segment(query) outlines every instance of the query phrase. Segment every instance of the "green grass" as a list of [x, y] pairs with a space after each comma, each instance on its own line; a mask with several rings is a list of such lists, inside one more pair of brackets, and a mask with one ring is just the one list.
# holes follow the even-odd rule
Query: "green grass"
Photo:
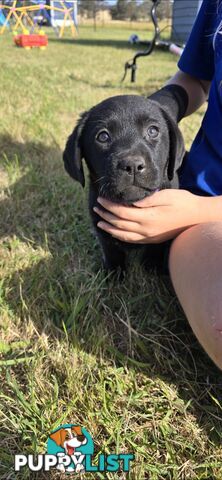
[[[221, 426], [222, 390], [221, 374], [204, 353], [190, 329], [167, 278], [158, 278], [154, 271], [150, 276], [135, 263], [121, 286], [111, 278], [107, 280], [101, 268], [101, 252], [93, 235], [87, 208], [87, 192], [69, 178], [63, 169], [62, 154], [65, 142], [80, 113], [108, 96], [127, 93], [148, 95], [163, 84], [175, 72], [177, 58], [169, 53], [156, 51], [148, 58], [139, 60], [136, 84], [131, 84], [129, 78], [120, 85], [124, 62], [131, 58], [134, 50], [126, 42], [133, 29], [118, 27], [98, 28], [96, 33], [90, 26], [81, 27], [78, 39], [73, 42], [68, 36], [59, 42], [51, 32], [49, 46], [45, 51], [16, 49], [9, 34], [0, 37], [1, 56], [0, 61], [0, 187], [0, 312], [1, 330], [0, 353], [0, 480], [58, 478], [58, 474], [31, 474], [26, 470], [18, 474], [13, 473], [13, 455], [17, 453], [43, 453], [49, 432], [61, 423], [80, 423], [92, 433], [97, 453], [133, 452], [136, 457], [129, 474], [87, 474], [84, 478], [152, 480], [222, 479], [222, 430]], [[188, 148], [201, 121], [203, 110], [181, 123]], [[140, 36], [145, 38], [146, 31], [140, 30]]]

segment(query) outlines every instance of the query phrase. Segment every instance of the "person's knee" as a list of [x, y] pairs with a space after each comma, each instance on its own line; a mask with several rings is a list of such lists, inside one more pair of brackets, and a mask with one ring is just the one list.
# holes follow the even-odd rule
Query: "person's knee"
[[217, 222], [210, 222], [193, 226], [189, 228], [176, 237], [172, 243], [169, 258], [169, 270], [171, 275], [173, 275], [174, 270], [189, 267], [194, 263], [198, 263], [202, 261], [205, 263], [210, 255], [212, 260], [214, 260], [216, 255], [218, 261], [222, 263], [222, 220]]
[[200, 324], [204, 325], [208, 324], [207, 330], [209, 335], [213, 335], [220, 344], [222, 350], [222, 246], [222, 222], [212, 222], [210, 223], [202, 224], [189, 228], [181, 234], [173, 241], [170, 252], [169, 261], [169, 269], [171, 278], [174, 288], [188, 318], [193, 317], [200, 317]]

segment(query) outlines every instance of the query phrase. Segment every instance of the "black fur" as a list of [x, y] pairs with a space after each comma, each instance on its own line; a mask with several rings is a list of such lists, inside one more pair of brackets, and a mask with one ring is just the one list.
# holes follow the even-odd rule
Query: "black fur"
[[[68, 139], [63, 157], [65, 167], [68, 173], [84, 187], [85, 182], [82, 163], [84, 157], [89, 170], [90, 182], [89, 207], [93, 223], [102, 247], [104, 256], [104, 264], [107, 269], [116, 270], [119, 266], [123, 271], [125, 267], [125, 255], [128, 248], [136, 246], [119, 241], [97, 227], [97, 222], [102, 219], [93, 211], [93, 207], [97, 205], [97, 197], [101, 196], [122, 204], [128, 205], [149, 195], [158, 190], [178, 187], [177, 171], [181, 164], [185, 153], [182, 136], [177, 125], [177, 113], [176, 104], [164, 96], [157, 100], [131, 95], [110, 97], [83, 114], [73, 132]], [[161, 267], [164, 252], [163, 244], [150, 244], [142, 248], [145, 249], [143, 259], [147, 265]]]

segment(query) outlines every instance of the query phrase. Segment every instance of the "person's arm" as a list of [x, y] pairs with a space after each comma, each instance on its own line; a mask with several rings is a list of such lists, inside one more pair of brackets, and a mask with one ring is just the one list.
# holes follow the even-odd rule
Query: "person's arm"
[[174, 76], [170, 78], [164, 86], [149, 96], [148, 99], [154, 101], [167, 111], [171, 118], [178, 123], [183, 118], [195, 112], [203, 104], [207, 101], [211, 83], [211, 81], [201, 79], [184, 72], [182, 70], [178, 70]]
[[[203, 0], [202, 4], [200, 8], [195, 22], [183, 52], [178, 62], [178, 70], [176, 74], [166, 82], [165, 87], [155, 94], [150, 97], [164, 104], [164, 97], [161, 99], [161, 94], [164, 94], [163, 90], [170, 86], [171, 88], [167, 97], [167, 89], [165, 92], [166, 104], [168, 103], [175, 119], [175, 111], [177, 114], [177, 121], [179, 121], [185, 116], [189, 115], [194, 112], [207, 100], [211, 82], [215, 73], [213, 39], [212, 34], [215, 30], [217, 26], [218, 10], [217, 2], [212, 2], [208, 0]], [[178, 104], [177, 110], [175, 108], [175, 104]], [[181, 91], [178, 87], [182, 87]]]
[[185, 116], [189, 115], [196, 111], [206, 100], [207, 102], [211, 82], [206, 80], [201, 80], [179, 70], [178, 70], [174, 76], [165, 84], [168, 85], [178, 85], [182, 87], [186, 90], [188, 97], [188, 104]]

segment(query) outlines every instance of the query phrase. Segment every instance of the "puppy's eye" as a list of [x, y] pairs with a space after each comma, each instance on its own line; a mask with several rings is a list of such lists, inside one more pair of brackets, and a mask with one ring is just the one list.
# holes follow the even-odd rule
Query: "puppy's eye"
[[105, 130], [103, 130], [99, 132], [96, 137], [97, 141], [99, 141], [101, 143], [105, 143], [109, 141], [110, 140], [110, 136], [108, 132]]
[[147, 132], [150, 138], [151, 137], [153, 139], [157, 138], [159, 134], [159, 130], [158, 127], [157, 127], [153, 125], [152, 125], [148, 128]]

